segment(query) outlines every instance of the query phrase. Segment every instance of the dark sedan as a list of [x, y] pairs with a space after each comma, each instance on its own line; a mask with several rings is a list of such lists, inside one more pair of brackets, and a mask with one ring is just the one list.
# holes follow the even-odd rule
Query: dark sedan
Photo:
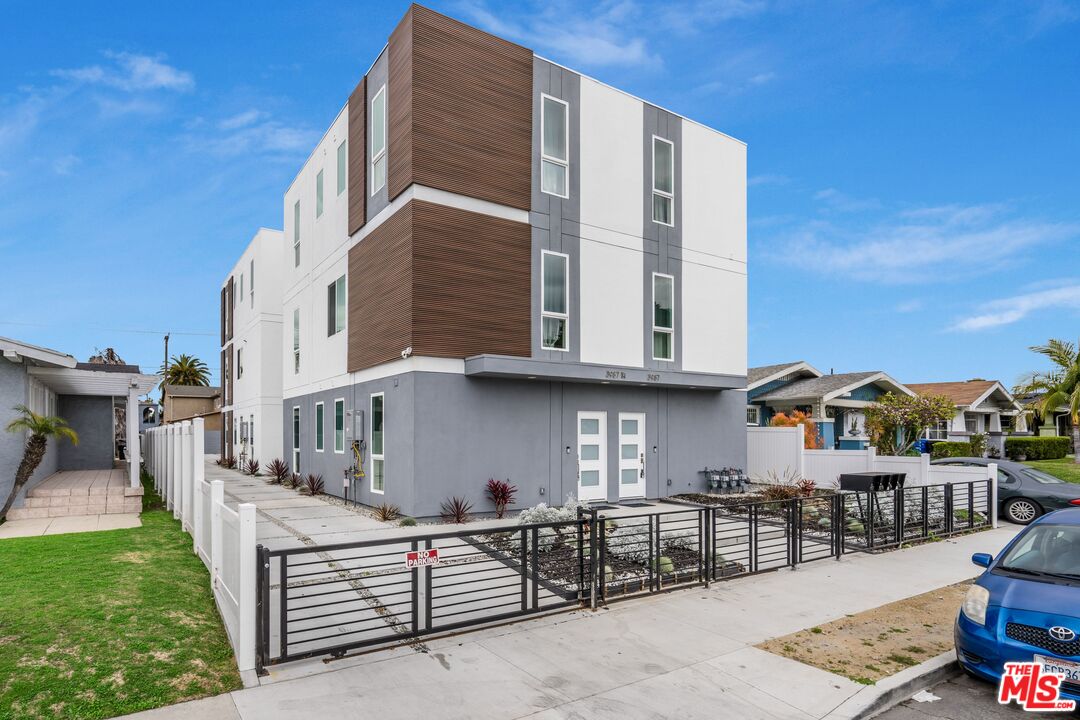
[[1080, 485], [1067, 482], [1024, 464], [1007, 460], [967, 457], [951, 457], [931, 461], [933, 465], [972, 466], [984, 466], [996, 462], [998, 466], [998, 495], [1001, 517], [1014, 523], [1025, 525], [1047, 512], [1072, 506], [1080, 506]]

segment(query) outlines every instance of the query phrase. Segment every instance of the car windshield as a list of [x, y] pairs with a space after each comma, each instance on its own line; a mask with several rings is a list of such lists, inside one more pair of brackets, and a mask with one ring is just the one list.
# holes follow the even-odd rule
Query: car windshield
[[1036, 481], [1043, 484], [1061, 484], [1065, 481], [1041, 471], [1032, 469], [1026, 469], [1022, 471], [1023, 475]]
[[1000, 561], [996, 568], [1021, 573], [1068, 577], [1072, 579], [1080, 579], [1080, 525], [1033, 525], [1008, 552]]

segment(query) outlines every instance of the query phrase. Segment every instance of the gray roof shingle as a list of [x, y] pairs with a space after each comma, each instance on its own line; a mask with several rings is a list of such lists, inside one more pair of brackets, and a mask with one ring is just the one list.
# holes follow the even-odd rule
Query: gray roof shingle
[[800, 360], [791, 362], [750, 368], [747, 371], [747, 380], [750, 385], [760, 380], [780, 372], [785, 369], [805, 362]]
[[801, 379], [773, 390], [759, 399], [764, 401], [823, 397], [830, 393], [880, 373], [882, 371], [870, 371], [827, 375], [821, 377]]

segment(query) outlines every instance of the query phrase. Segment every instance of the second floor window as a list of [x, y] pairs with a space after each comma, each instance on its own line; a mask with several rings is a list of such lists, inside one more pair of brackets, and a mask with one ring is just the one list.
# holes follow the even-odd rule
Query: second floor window
[[342, 141], [337, 148], [337, 195], [341, 194], [345, 191], [347, 184], [347, 141]]
[[673, 304], [674, 294], [673, 289], [674, 277], [654, 272], [653, 277], [653, 359], [658, 360], [670, 361], [674, 359], [673, 349], [674, 345], [674, 317]]
[[386, 151], [387, 142], [386, 133], [386, 98], [385, 85], [379, 89], [372, 101], [371, 108], [371, 195], [377, 193], [386, 183], [387, 166]]
[[568, 255], [546, 251], [542, 251], [542, 307], [541, 332], [542, 348], [552, 350], [568, 350]]
[[296, 201], [294, 205], [294, 241], [293, 245], [294, 253], [294, 267], [299, 267], [300, 261], [300, 202]]
[[567, 102], [542, 94], [541, 131], [541, 188], [543, 192], [567, 198], [568, 154], [568, 107]]
[[293, 346], [294, 368], [294, 374], [298, 374], [300, 370], [300, 309], [295, 307], [293, 315]]
[[653, 220], [657, 223], [670, 226], [674, 226], [674, 147], [670, 141], [654, 136], [653, 141]]
[[324, 199], [324, 171], [320, 170], [317, 175], [316, 180], [316, 218], [320, 217], [323, 213]]
[[347, 312], [346, 307], [346, 279], [344, 275], [328, 286], [327, 299], [327, 317], [328, 321], [327, 328], [328, 338], [345, 329]]

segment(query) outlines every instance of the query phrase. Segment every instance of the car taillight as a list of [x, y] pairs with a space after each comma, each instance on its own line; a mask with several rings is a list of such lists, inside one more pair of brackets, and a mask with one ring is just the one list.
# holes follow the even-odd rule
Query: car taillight
[[1080, 498], [1075, 498], [1077, 499], [1070, 500], [1070, 504], [1073, 505], [1080, 506]]

